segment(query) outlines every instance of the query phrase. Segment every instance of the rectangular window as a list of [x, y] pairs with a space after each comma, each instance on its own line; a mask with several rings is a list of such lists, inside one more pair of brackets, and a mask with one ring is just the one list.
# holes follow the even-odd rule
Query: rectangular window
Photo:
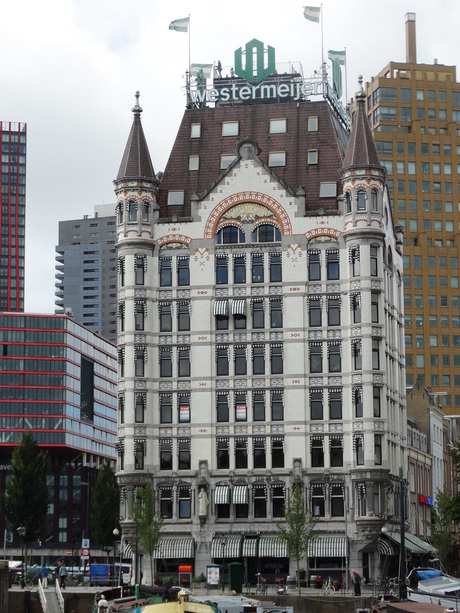
[[323, 420], [323, 390], [319, 388], [312, 388], [310, 391], [310, 408], [311, 420]]
[[177, 354], [178, 360], [178, 377], [190, 377], [190, 346], [185, 346], [183, 347], [178, 347]]
[[144, 393], [135, 393], [135, 423], [144, 423], [145, 407], [146, 397]]
[[281, 298], [271, 298], [270, 301], [270, 328], [283, 328], [283, 304]]
[[307, 255], [308, 259], [308, 276], [310, 281], [314, 281], [321, 280], [321, 263], [320, 256], [321, 252], [319, 250], [317, 251], [310, 250]]
[[283, 346], [280, 344], [270, 344], [270, 356], [271, 374], [283, 374]]
[[380, 353], [379, 355], [380, 344], [379, 340], [372, 340], [372, 367], [375, 371], [380, 369]]
[[228, 136], [238, 136], [239, 132], [239, 122], [237, 121], [224, 121], [222, 124], [222, 135], [223, 137]]
[[179, 519], [187, 519], [191, 518], [191, 491], [189, 487], [184, 487], [180, 486], [178, 490], [178, 504], [179, 506], [178, 511]]
[[327, 272], [327, 280], [337, 280], [340, 278], [339, 261], [339, 251], [334, 249], [334, 250], [326, 250]]
[[311, 509], [313, 517], [325, 517], [325, 488], [324, 484], [312, 484], [310, 492], [311, 492]]
[[309, 116], [308, 119], [308, 132], [314, 132], [318, 131], [318, 117], [316, 116]]
[[159, 263], [160, 287], [168, 287], [172, 286], [172, 258], [169, 256], [159, 257]]
[[264, 254], [257, 254], [253, 253], [251, 258], [252, 266], [252, 283], [264, 283]]
[[218, 255], [215, 260], [216, 276], [216, 284], [220, 285], [221, 284], [228, 284], [228, 255]]
[[329, 389], [329, 414], [331, 420], [338, 419], [338, 420], [342, 419], [342, 391], [339, 387], [338, 389]]
[[173, 494], [171, 488], [160, 487], [160, 514], [163, 519], [172, 519], [173, 515], [172, 502]]
[[218, 376], [229, 376], [229, 349], [228, 345], [216, 346], [216, 364], [217, 368], [216, 368]]
[[191, 126], [191, 130], [190, 137], [193, 138], [200, 138], [201, 136], [201, 123], [192, 123]]
[[320, 198], [335, 198], [337, 195], [337, 183], [335, 182], [321, 182], [320, 185]]
[[323, 437], [313, 437], [311, 441], [311, 467], [324, 467], [324, 441]]
[[178, 439], [178, 470], [190, 470], [191, 466], [191, 439]]
[[353, 323], [358, 324], [356, 323], [361, 323], [361, 317], [362, 313], [361, 306], [361, 294], [358, 292], [354, 292], [350, 294], [351, 307], [352, 311], [352, 319]]
[[189, 171], [198, 171], [199, 169], [199, 162], [200, 156], [198, 155], [190, 155], [189, 158]]
[[355, 460], [356, 465], [364, 465], [364, 443], [363, 434], [354, 435], [353, 439], [353, 443]]
[[328, 296], [327, 306], [328, 322], [328, 326], [341, 326], [341, 301], [340, 296]]
[[354, 418], [363, 418], [363, 402], [362, 398], [363, 394], [363, 391], [361, 387], [354, 387], [352, 391], [352, 395], [354, 411]]
[[221, 155], [221, 161], [220, 166], [221, 170], [224, 170], [233, 163], [236, 158], [236, 156], [232, 154], [225, 154]]
[[382, 465], [382, 435], [378, 434], [374, 434], [374, 461], [375, 465]]
[[140, 257], [136, 256], [135, 259], [135, 281], [136, 285], [143, 285], [144, 283], [145, 269], [145, 265], [146, 261], [145, 256]]
[[177, 303], [178, 331], [190, 331], [190, 303], [187, 301], [182, 301]]
[[272, 468], [284, 468], [284, 438], [278, 437], [272, 437]]
[[265, 392], [261, 391], [256, 391], [258, 392], [253, 392], [253, 421], [265, 421]]
[[134, 448], [135, 462], [135, 470], [144, 470], [145, 447], [146, 441], [144, 440], [136, 440]]
[[148, 349], [144, 346], [135, 347], [134, 357], [135, 369], [135, 377], [144, 377], [146, 349]]
[[309, 355], [310, 369], [310, 373], [322, 373], [323, 371], [322, 360], [323, 362], [322, 349], [322, 343], [318, 342], [319, 343], [313, 342], [309, 344]]
[[260, 468], [266, 468], [266, 443], [265, 438], [253, 438], [253, 466], [255, 469]]
[[282, 390], [273, 390], [270, 392], [271, 396], [271, 421], [284, 421], [284, 398]]
[[334, 436], [330, 438], [330, 467], [343, 467], [343, 437], [336, 437]]
[[190, 393], [182, 393], [178, 395], [178, 423], [191, 423], [191, 414], [190, 397]]
[[160, 464], [160, 470], [172, 470], [173, 463], [172, 460], [172, 439], [159, 439]]
[[253, 345], [252, 350], [252, 357], [253, 375], [261, 375], [265, 374], [265, 345], [261, 344], [256, 344], [258, 345]]
[[139, 302], [138, 300], [135, 304], [135, 329], [138, 331], [143, 331], [144, 329], [144, 316], [145, 312], [146, 304], [144, 301]]
[[331, 517], [344, 517], [345, 512], [344, 505], [344, 488], [342, 484], [330, 484], [330, 497], [331, 513]]
[[276, 151], [274, 152], [269, 152], [269, 158], [268, 163], [269, 167], [284, 167], [286, 164], [286, 153], [283, 151]]
[[253, 496], [254, 514], [254, 518], [266, 518], [267, 514], [267, 493], [266, 486], [264, 485], [255, 484], [253, 487]]
[[328, 367], [329, 373], [336, 372], [341, 372], [341, 343], [333, 342], [328, 342]]
[[235, 421], [240, 422], [247, 421], [248, 418], [247, 413], [247, 402], [246, 393], [242, 392], [236, 392], [234, 396], [235, 408]]
[[160, 377], [164, 378], [168, 377], [172, 377], [172, 348], [168, 347], [160, 347]]
[[361, 370], [362, 368], [362, 343], [360, 339], [357, 339], [356, 341], [352, 343], [352, 354], [354, 369], [357, 370]]
[[186, 286], [190, 285], [189, 257], [178, 256], [177, 261], [177, 282], [178, 286]]
[[172, 331], [172, 317], [171, 302], [160, 302], [159, 305], [160, 332], [168, 332]]
[[216, 401], [217, 422], [229, 422], [229, 397], [227, 391], [221, 394], [217, 394]]
[[182, 190], [169, 190], [168, 193], [168, 198], [167, 202], [168, 206], [180, 206], [184, 204], [184, 191]]
[[310, 295], [308, 305], [309, 303], [309, 327], [322, 327], [322, 301], [321, 297], [311, 296]]
[[286, 133], [287, 129], [287, 122], [285, 118], [280, 118], [282, 119], [270, 119], [270, 134]]
[[378, 298], [378, 294], [372, 291], [371, 296], [371, 322], [374, 323], [378, 323], [379, 321], [379, 317]]
[[251, 299], [252, 323], [252, 327], [255, 329], [261, 329], [265, 327], [264, 312], [264, 302], [262, 298]]
[[246, 255], [233, 255], [233, 270], [234, 284], [246, 284]]
[[172, 394], [161, 394], [159, 399], [160, 403], [160, 423], [164, 423], [168, 424], [172, 423]]
[[370, 246], [370, 272], [371, 276], [378, 276], [378, 248], [374, 246]]
[[229, 469], [229, 441], [228, 437], [223, 439], [217, 439], [217, 469]]
[[271, 283], [277, 283], [282, 281], [282, 258], [281, 253], [269, 253], [269, 274]]
[[307, 161], [308, 165], [314, 165], [318, 164], [318, 150], [316, 149], [309, 149], [307, 155]]
[[235, 439], [235, 469], [248, 469], [248, 439], [244, 439]]
[[234, 345], [234, 375], [247, 375], [247, 347], [244, 345]]

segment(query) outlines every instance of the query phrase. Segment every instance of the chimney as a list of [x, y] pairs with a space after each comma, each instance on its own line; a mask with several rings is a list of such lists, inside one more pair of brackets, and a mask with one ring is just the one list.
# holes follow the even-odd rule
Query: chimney
[[406, 63], [417, 63], [416, 50], [416, 17], [415, 13], [406, 13]]

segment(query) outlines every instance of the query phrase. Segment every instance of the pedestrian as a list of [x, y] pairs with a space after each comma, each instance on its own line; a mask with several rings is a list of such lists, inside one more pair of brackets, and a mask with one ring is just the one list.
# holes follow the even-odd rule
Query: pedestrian
[[60, 581], [60, 587], [65, 590], [65, 581], [67, 573], [64, 561], [60, 561], [59, 566], [58, 573]]
[[354, 592], [355, 596], [360, 596], [361, 594], [361, 578], [358, 572], [356, 572], [353, 568], [352, 573], [352, 583], [354, 588]]
[[47, 566], [43, 562], [41, 569], [41, 573], [42, 585], [43, 589], [46, 589], [48, 586], [48, 571]]

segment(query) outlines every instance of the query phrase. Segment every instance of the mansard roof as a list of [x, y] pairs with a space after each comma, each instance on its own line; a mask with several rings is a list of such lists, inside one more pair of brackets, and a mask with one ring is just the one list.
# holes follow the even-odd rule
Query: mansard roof
[[[317, 211], [320, 207], [326, 210], [337, 210], [337, 197], [319, 199], [321, 182], [337, 182], [337, 193], [341, 192], [339, 171], [343, 164], [348, 138], [347, 132], [326, 100], [315, 101], [283, 102], [272, 104], [261, 103], [242, 105], [186, 109], [159, 186], [157, 201], [160, 207], [160, 218], [167, 219], [172, 217], [185, 218], [191, 216], [191, 199], [197, 195], [201, 199], [221, 181], [232, 168], [221, 169], [221, 159], [223, 155], [238, 155], [239, 145], [244, 141], [250, 140], [257, 148], [257, 156], [261, 163], [293, 193], [305, 192], [305, 211]], [[167, 206], [169, 190], [184, 191], [184, 206]], [[270, 120], [282, 118], [286, 120], [286, 131], [282, 133], [270, 133]], [[271, 152], [285, 152], [285, 162], [283, 166], [270, 167], [269, 158]], [[222, 129], [223, 122], [236, 122], [239, 130], [235, 136], [223, 136]], [[189, 171], [189, 156], [199, 156], [199, 170]], [[201, 136], [197, 138], [190, 137], [192, 124], [200, 124]], [[312, 149], [318, 152], [317, 163], [308, 164], [308, 154]], [[312, 116], [317, 119], [317, 130], [308, 130], [309, 120]]]
[[361, 91], [356, 96], [357, 107], [353, 117], [353, 122], [351, 132], [343, 166], [346, 168], [352, 166], [381, 166], [375, 143], [366, 113], [365, 106], [366, 99], [365, 93]]
[[133, 116], [133, 121], [131, 129], [120, 166], [117, 177], [117, 181], [124, 179], [137, 179], [141, 178], [154, 180], [155, 176], [154, 170], [141, 121], [141, 114], [143, 110], [138, 104], [139, 92], [136, 92], [136, 105], [132, 108]]

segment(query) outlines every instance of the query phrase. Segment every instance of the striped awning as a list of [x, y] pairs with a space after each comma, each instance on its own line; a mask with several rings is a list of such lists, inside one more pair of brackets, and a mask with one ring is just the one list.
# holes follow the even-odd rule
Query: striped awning
[[232, 315], [246, 315], [247, 309], [247, 303], [246, 299], [237, 299], [232, 301]]
[[242, 536], [228, 536], [224, 535], [214, 537], [211, 543], [211, 558], [241, 558], [241, 552]]
[[278, 537], [260, 536], [259, 542], [258, 557], [272, 557], [279, 558], [288, 556], [287, 548], [287, 544], [283, 541], [277, 538]]
[[233, 504], [248, 504], [248, 487], [245, 483], [244, 485], [235, 485], [233, 489]]
[[346, 557], [346, 536], [317, 536], [309, 545], [307, 549], [307, 557]]
[[228, 300], [215, 300], [213, 308], [213, 312], [214, 316], [227, 316], [229, 311], [229, 305]]
[[258, 538], [245, 538], [243, 542], [242, 553], [242, 557], [257, 557], [258, 553]]
[[190, 558], [194, 558], [194, 539], [190, 537], [163, 537], [165, 538], [160, 538], [158, 547], [153, 554], [153, 558], [158, 559], [169, 559], [174, 558], [179, 559]]
[[230, 504], [230, 489], [228, 485], [222, 485], [220, 486], [216, 486], [214, 496], [214, 502], [216, 505], [221, 504]]
[[398, 554], [398, 553], [395, 549], [393, 544], [389, 541], [388, 540], [383, 538], [379, 538], [377, 542], [378, 548], [378, 550], [381, 555], [388, 556], [393, 556]]
[[[435, 548], [426, 542], [414, 535], [409, 532], [405, 532], [405, 537], [404, 541], [406, 549], [414, 554], [422, 555], [426, 554], [430, 554], [437, 551]], [[397, 544], [400, 545], [401, 543], [400, 533], [396, 532], [387, 532], [386, 536], [392, 540]]]

